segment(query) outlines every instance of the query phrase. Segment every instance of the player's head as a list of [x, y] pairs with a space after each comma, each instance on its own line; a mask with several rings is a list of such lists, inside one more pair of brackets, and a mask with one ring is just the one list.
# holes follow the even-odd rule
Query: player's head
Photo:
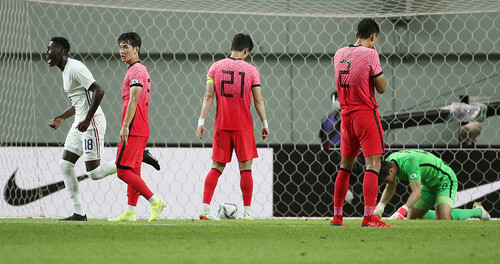
[[395, 166], [394, 166], [393, 162], [390, 162], [383, 160], [381, 162], [381, 167], [379, 171], [379, 182], [382, 183], [389, 183], [394, 182], [396, 174]]
[[67, 56], [70, 50], [70, 44], [68, 40], [66, 38], [62, 37], [52, 37], [47, 47], [47, 49], [45, 53], [47, 59], [49, 59], [48, 62], [51, 67], [55, 65], [60, 65], [63, 60], [65, 56]]
[[367, 47], [372, 48], [373, 48], [376, 43], [378, 39], [378, 35], [380, 31], [380, 27], [379, 26], [375, 20], [371, 18], [367, 18], [362, 20], [358, 24], [356, 36], [359, 39], [364, 40], [365, 44], [367, 44]]
[[232, 42], [231, 47], [231, 51], [234, 51], [243, 53], [246, 57], [251, 50], [252, 52], [253, 46], [253, 42], [250, 36], [246, 34], [239, 33], [234, 36]]
[[358, 23], [357, 30], [357, 34], [358, 38], [366, 39], [373, 35], [373, 34], [378, 35], [380, 31], [380, 27], [379, 26], [375, 20], [371, 18], [366, 18], [362, 20]]
[[128, 33], [123, 33], [118, 37], [117, 42], [120, 48], [120, 55], [122, 60], [128, 64], [135, 62], [139, 59], [139, 54], [142, 42], [141, 37], [135, 32], [126, 32]]

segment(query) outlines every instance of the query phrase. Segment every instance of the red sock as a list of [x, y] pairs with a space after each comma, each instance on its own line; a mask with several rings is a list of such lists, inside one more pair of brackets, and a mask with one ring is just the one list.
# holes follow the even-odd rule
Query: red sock
[[349, 179], [351, 172], [347, 170], [341, 168], [338, 173], [335, 181], [334, 190], [334, 215], [342, 215], [342, 210], [347, 192], [349, 187]]
[[[128, 205], [135, 206], [137, 205], [138, 200], [140, 196], [129, 184], [127, 188]], [[140, 167], [136, 167], [131, 170], [131, 172], [137, 175], [139, 175], [140, 178], [141, 176], [141, 169]]]
[[123, 181], [129, 185], [133, 190], [147, 199], [151, 198], [153, 195], [152, 191], [150, 190], [140, 176], [132, 172], [132, 170], [118, 169], [117, 167], [117, 176]]
[[212, 168], [209, 172], [205, 180], [204, 186], [203, 199], [203, 203], [210, 204], [213, 196], [213, 194], [217, 185], [218, 180], [221, 174], [221, 172], [214, 168]]
[[241, 177], [240, 186], [242, 193], [244, 206], [251, 206], [252, 197], [253, 189], [253, 181], [252, 174], [251, 170], [245, 170], [240, 172]]
[[365, 207], [365, 215], [373, 215], [373, 211], [376, 205], [377, 198], [378, 192], [378, 174], [376, 171], [372, 170], [366, 170], [364, 175], [363, 186], [363, 191]]

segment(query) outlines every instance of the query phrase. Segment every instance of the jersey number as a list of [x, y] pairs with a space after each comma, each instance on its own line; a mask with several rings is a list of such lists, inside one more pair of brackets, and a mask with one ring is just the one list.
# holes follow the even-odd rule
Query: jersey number
[[[234, 84], [234, 71], [230, 71], [224, 70], [222, 72], [225, 74], [230, 74], [231, 78], [231, 80], [230, 81], [222, 80], [221, 83], [221, 96], [228, 97], [233, 97], [233, 94], [225, 94], [224, 91], [224, 85], [227, 84]], [[240, 98], [243, 98], [244, 96], [244, 81], [245, 73], [243, 72], [238, 72], [239, 75], [241, 75], [241, 83]]]
[[349, 74], [350, 70], [351, 62], [351, 60], [342, 60], [339, 62], [347, 64], [347, 70], [343, 71], [339, 71], [339, 79], [340, 87], [347, 88], [349, 88], [349, 84], [343, 83], [342, 82], [342, 75], [345, 74]]
[[92, 150], [93, 148], [93, 143], [92, 139], [84, 139], [84, 146], [85, 150]]

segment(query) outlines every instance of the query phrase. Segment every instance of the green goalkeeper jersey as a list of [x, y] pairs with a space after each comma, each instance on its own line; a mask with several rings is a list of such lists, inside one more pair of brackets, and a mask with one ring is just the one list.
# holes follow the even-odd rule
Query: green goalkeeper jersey
[[439, 185], [442, 181], [449, 182], [457, 181], [456, 175], [450, 167], [443, 163], [441, 159], [428, 152], [420, 150], [404, 150], [393, 153], [386, 158], [386, 161], [390, 161], [394, 160], [399, 166], [399, 171], [395, 178], [399, 180], [412, 182], [420, 180], [422, 184], [428, 187], [433, 187]]

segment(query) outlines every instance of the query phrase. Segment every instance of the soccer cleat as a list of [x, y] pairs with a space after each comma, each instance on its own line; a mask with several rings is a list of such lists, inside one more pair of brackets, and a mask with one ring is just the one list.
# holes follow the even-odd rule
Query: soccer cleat
[[126, 210], [125, 212], [118, 216], [117, 217], [108, 219], [108, 221], [113, 222], [119, 222], [130, 221], [134, 222], [137, 221], [135, 212], [134, 211]]
[[218, 217], [211, 213], [203, 210], [202, 209], [199, 215], [199, 218], [202, 220], [221, 220]]
[[491, 218], [490, 214], [486, 211], [484, 207], [483, 207], [481, 202], [475, 202], [473, 205], [473, 209], [480, 209], [481, 211], [481, 215], [480, 220], [487, 221], [487, 220], [491, 220]]
[[157, 170], [159, 171], [160, 170], [160, 166], [158, 160], [148, 151], [150, 150], [145, 149], [143, 153], [143, 158], [142, 162], [148, 164], [152, 166]]
[[395, 226], [386, 224], [379, 219], [380, 218], [373, 216], [375, 215], [364, 215], [361, 227], [393, 227]]
[[166, 201], [163, 200], [159, 198], [157, 198], [151, 205], [151, 214], [149, 220], [148, 218], [148, 222], [150, 222], [156, 220], [158, 216], [166, 205]]
[[82, 215], [84, 216], [74, 213], [73, 215], [66, 218], [60, 219], [57, 221], [87, 221], [87, 219], [86, 215]]
[[329, 224], [332, 226], [345, 226], [343, 222], [343, 216], [338, 215], [334, 215], [332, 222]]
[[253, 220], [253, 218], [250, 214], [245, 212], [243, 215], [242, 219], [245, 220]]

